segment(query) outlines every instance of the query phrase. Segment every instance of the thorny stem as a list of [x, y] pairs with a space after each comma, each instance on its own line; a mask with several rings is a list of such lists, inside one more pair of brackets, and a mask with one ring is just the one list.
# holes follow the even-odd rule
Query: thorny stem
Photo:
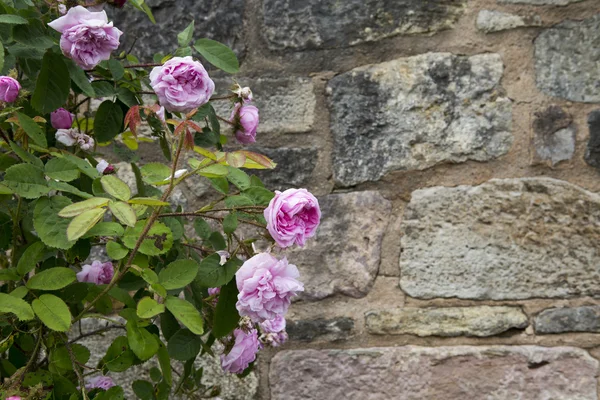
[[226, 100], [231, 99], [237, 97], [236, 93], [231, 95], [219, 97], [213, 97], [209, 100], [211, 101], [218, 100]]
[[79, 381], [80, 387], [83, 397], [84, 400], [88, 400], [89, 399], [86, 392], [85, 386], [85, 382], [80, 369], [79, 364], [75, 358], [70, 345], [69, 343], [65, 343], [65, 346], [67, 350], [76, 375]]
[[222, 121], [225, 122], [230, 125], [234, 126], [235, 124], [227, 119], [217, 115], [217, 118]]
[[83, 334], [69, 341], [69, 344], [74, 343], [84, 338], [96, 335], [107, 331], [113, 329], [125, 329], [125, 327], [117, 325], [112, 325], [97, 329], [93, 331]]
[[141, 64], [135, 64], [124, 66], [124, 68], [144, 68], [151, 67], [162, 66], [162, 64], [160, 63], [143, 63]]
[[[188, 213], [184, 212], [182, 213], [170, 213], [160, 214], [159, 217], [171, 217], [184, 216], [199, 217], [211, 219], [221, 221], [223, 221], [224, 217], [219, 217], [206, 215], [202, 213], [194, 213], [192, 212]], [[238, 218], [238, 222], [256, 226], [261, 228], [265, 228], [265, 225], [261, 224], [257, 222]]]

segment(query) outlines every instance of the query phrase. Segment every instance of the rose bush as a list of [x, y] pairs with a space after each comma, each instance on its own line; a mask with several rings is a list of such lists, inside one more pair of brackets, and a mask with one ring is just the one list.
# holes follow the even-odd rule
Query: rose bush
[[[147, 366], [153, 381], [138, 379], [131, 389], [141, 399], [167, 399], [177, 395], [216, 397], [221, 389], [203, 384], [202, 372], [193, 362], [199, 356], [216, 357], [226, 373], [248, 374], [262, 348], [282, 345], [287, 339], [285, 315], [293, 297], [304, 289], [298, 269], [277, 251], [283, 248], [303, 244], [316, 233], [321, 215], [317, 199], [305, 189], [291, 189], [274, 194], [251, 171], [276, 167], [268, 157], [242, 148], [244, 144], [260, 142], [259, 110], [254, 104], [251, 88], [232, 84], [229, 95], [217, 97], [211, 74], [217, 69], [234, 74], [240, 69], [235, 54], [226, 46], [209, 39], [194, 40], [194, 22], [177, 36], [178, 49], [169, 55], [157, 55], [152, 63], [139, 62], [134, 48], [119, 52], [120, 36], [133, 34], [109, 21], [104, 7], [115, 7], [120, 12], [143, 12], [153, 21], [152, 13], [143, 0], [8, 0], [0, 3], [0, 222], [0, 388], [0, 399], [77, 399], [116, 400], [125, 398], [119, 374], [155, 359], [159, 368]], [[173, 189], [192, 177], [204, 178], [214, 190], [204, 205], [193, 211], [171, 203]], [[90, 363], [90, 352], [79, 340], [111, 330], [120, 332], [97, 363]], [[136, 151], [141, 143], [152, 143], [163, 157], [163, 162], [142, 163]], [[81, 331], [81, 319], [96, 318], [111, 321], [103, 328], [90, 332]], [[120, 178], [125, 161], [136, 179], [132, 187]], [[218, 101], [228, 104], [227, 115], [218, 115], [213, 104]], [[255, 241], [268, 241], [268, 246], [255, 246]]]

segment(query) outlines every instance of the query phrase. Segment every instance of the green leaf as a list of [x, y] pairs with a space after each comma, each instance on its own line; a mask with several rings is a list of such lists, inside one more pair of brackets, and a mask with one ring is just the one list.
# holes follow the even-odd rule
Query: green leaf
[[106, 250], [109, 257], [114, 260], [120, 260], [126, 257], [129, 252], [129, 250], [120, 244], [116, 242], [112, 241], [108, 241], [106, 245]]
[[58, 212], [66, 206], [71, 204], [71, 200], [62, 196], [54, 196], [50, 197], [43, 197], [37, 200], [34, 211], [34, 217], [33, 222], [35, 230], [42, 241], [48, 246], [65, 250], [71, 248], [76, 242], [68, 240], [66, 231], [70, 221], [67, 219], [59, 217]]
[[165, 381], [168, 385], [172, 385], [172, 369], [171, 369], [169, 353], [168, 354], [167, 348], [162, 341], [159, 344], [159, 349], [157, 353], [157, 357], [159, 361], [160, 369], [161, 367], [163, 377]]
[[0, 24], [10, 24], [14, 25], [19, 24], [27, 24], [28, 22], [27, 20], [17, 15], [3, 14], [4, 15], [0, 15]]
[[94, 209], [86, 211], [72, 219], [67, 228], [67, 238], [70, 240], [77, 240], [93, 227], [97, 223], [102, 219], [107, 209], [100, 208], [102, 209]]
[[42, 242], [38, 241], [29, 246], [22, 255], [18, 262], [17, 267], [17, 272], [22, 276], [23, 276], [34, 269], [37, 263], [41, 261], [44, 255], [45, 246]]
[[92, 167], [90, 163], [86, 160], [65, 152], [62, 156], [74, 164], [79, 168], [81, 172], [93, 179], [97, 179], [100, 175], [96, 168]]
[[215, 164], [207, 166], [201, 169], [197, 172], [199, 175], [204, 176], [208, 178], [215, 178], [224, 177], [228, 175], [229, 171], [226, 166], [219, 164]]
[[268, 205], [275, 195], [274, 193], [267, 189], [262, 187], [253, 186], [248, 189], [244, 191], [244, 194], [253, 200], [254, 204], [259, 205]]
[[141, 318], [147, 319], [155, 316], [164, 312], [165, 310], [165, 305], [159, 303], [155, 300], [149, 297], [144, 297], [138, 302], [137, 309], [137, 315]]
[[35, 313], [47, 327], [55, 331], [66, 332], [70, 329], [71, 323], [71, 315], [68, 306], [59, 298], [50, 294], [44, 294], [39, 297], [40, 298], [33, 300], [32, 307]]
[[96, 96], [94, 89], [87, 76], [83, 69], [75, 64], [72, 60], [65, 60], [71, 79], [81, 90], [86, 96], [93, 98]]
[[63, 267], [55, 267], [37, 273], [32, 277], [31, 277], [27, 283], [27, 287], [30, 289], [45, 290], [56, 290], [64, 288], [76, 280], [76, 273], [69, 268]]
[[144, 0], [129, 0], [129, 3], [139, 10], [145, 13], [152, 23], [155, 24], [156, 22], [150, 8], [149, 7], [145, 2]]
[[27, 151], [20, 146], [15, 143], [11, 141], [10, 144], [11, 149], [15, 152], [20, 159], [29, 164], [31, 164], [42, 169], [44, 166], [43, 162], [37, 157]]
[[29, 293], [29, 290], [24, 286], [20, 286], [16, 288], [11, 292], [10, 293], [11, 296], [16, 297], [22, 299]]
[[236, 168], [230, 166], [226, 168], [228, 168], [229, 172], [227, 179], [242, 191], [247, 189], [251, 187], [251, 181], [249, 176], [243, 171], [237, 168]]
[[48, 181], [48, 185], [50, 189], [73, 194], [77, 196], [85, 199], [89, 199], [93, 197], [91, 194], [84, 192], [69, 184], [65, 182], [58, 182], [51, 180], [53, 181]]
[[238, 195], [227, 197], [224, 201], [227, 207], [231, 208], [247, 206], [251, 206], [255, 205], [252, 199], [251, 199], [247, 196], [244, 194], [240, 194], [242, 195]]
[[218, 297], [218, 301], [214, 315], [212, 333], [217, 338], [225, 337], [230, 333], [238, 326], [238, 322], [240, 317], [236, 308], [237, 297], [239, 292], [238, 291], [235, 280], [231, 280], [228, 284], [222, 287]]
[[7, 313], [12, 313], [16, 315], [18, 319], [22, 321], [34, 319], [34, 315], [33, 311], [31, 307], [27, 302], [23, 300], [4, 293], [0, 293], [0, 312]]
[[157, 199], [145, 197], [138, 197], [128, 200], [128, 203], [133, 204], [138, 204], [150, 206], [168, 206], [169, 204], [168, 202], [162, 201]]
[[148, 283], [152, 285], [153, 284], [157, 284], [159, 280], [158, 276], [152, 269], [148, 268], [144, 268], [141, 272], [141, 277]]
[[135, 394], [139, 399], [144, 400], [154, 400], [155, 398], [154, 393], [154, 389], [153, 385], [149, 381], [141, 380], [137, 380], [132, 383], [132, 388]]
[[160, 271], [159, 276], [159, 283], [167, 290], [179, 289], [192, 282], [196, 276], [199, 268], [198, 264], [192, 260], [178, 260], [171, 263], [165, 268]]
[[0, 281], [16, 281], [21, 279], [15, 268], [9, 268], [5, 269], [0, 269]]
[[124, 228], [119, 224], [115, 222], [100, 222], [87, 232], [82, 238], [102, 236], [107, 237], [115, 237], [113, 236], [119, 237], [124, 234]]
[[111, 175], [106, 175], [101, 178], [101, 183], [103, 188], [107, 193], [116, 198], [120, 200], [126, 201], [131, 198], [131, 191], [128, 185], [120, 179], [115, 176]]
[[105, 100], [99, 107], [96, 113], [94, 121], [94, 126], [95, 138], [100, 142], [109, 142], [121, 132], [121, 128], [123, 124], [123, 111], [119, 105], [109, 100]]
[[183, 361], [194, 359], [199, 352], [202, 346], [202, 341], [200, 337], [192, 332], [188, 329], [181, 329], [175, 333], [168, 342], [167, 347], [168, 353], [170, 357], [176, 360]]
[[109, 59], [108, 62], [108, 67], [111, 72], [112, 75], [114, 80], [117, 81], [124, 77], [125, 70], [122, 64], [118, 60], [114, 59]]
[[191, 41], [193, 36], [194, 30], [194, 20], [192, 20], [190, 24], [181, 32], [177, 35], [178, 43], [179, 47], [186, 47]]
[[136, 225], [135, 224], [137, 219], [135, 213], [135, 212], [129, 204], [122, 202], [110, 202], [109, 205], [109, 209], [118, 220], [125, 225], [132, 227]]
[[238, 226], [238, 221], [236, 213], [231, 213], [227, 215], [226, 215], [223, 220], [223, 229], [226, 234], [230, 234], [234, 232], [237, 228]]
[[3, 47], [1, 40], [0, 43], [0, 71], [2, 71], [4, 67], [5, 58], [4, 55], [4, 45]]
[[72, 163], [66, 159], [62, 158], [52, 158], [46, 163], [45, 168], [45, 174], [49, 177], [60, 181], [69, 182], [79, 178], [80, 172], [76, 165]]
[[92, 81], [91, 85], [96, 94], [96, 98], [109, 97], [115, 95], [115, 89], [113, 85], [108, 81]]
[[204, 240], [208, 240], [212, 232], [212, 228], [210, 226], [204, 219], [200, 218], [196, 218], [194, 222], [194, 228], [197, 234], [200, 238]]
[[38, 124], [31, 118], [23, 113], [17, 112], [17, 116], [19, 123], [21, 127], [25, 132], [33, 141], [35, 143], [43, 148], [47, 148], [47, 142], [46, 137], [44, 133]]
[[180, 322], [194, 333], [198, 335], [203, 334], [203, 321], [201, 316], [197, 309], [192, 304], [185, 300], [180, 299], [176, 297], [167, 297], [165, 304], [167, 308], [175, 317]]
[[102, 369], [107, 369], [114, 372], [123, 372], [130, 368], [136, 361], [136, 357], [132, 350], [130, 349], [127, 337], [123, 336], [118, 336], [111, 344], [107, 350], [106, 354], [101, 361]]
[[237, 73], [239, 70], [239, 63], [234, 52], [226, 46], [216, 41], [209, 39], [200, 39], [195, 42], [194, 47], [205, 59], [218, 68], [226, 72], [233, 74]]
[[220, 192], [224, 194], [228, 194], [229, 190], [229, 184], [226, 178], [209, 178], [213, 187]]
[[96, 197], [72, 204], [64, 208], [60, 211], [58, 215], [65, 218], [72, 217], [82, 214], [84, 212], [100, 208], [106, 206], [111, 200], [104, 198]]
[[52, 38], [46, 34], [47, 28], [41, 18], [36, 18], [34, 19], [29, 19], [27, 25], [22, 24], [13, 27], [13, 38], [15, 41], [28, 47], [40, 48], [41, 50], [50, 48], [55, 44]]
[[30, 164], [18, 164], [12, 166], [6, 170], [3, 183], [17, 194], [27, 199], [34, 199], [42, 196], [48, 193], [50, 190], [46, 182], [42, 169]]
[[221, 234], [222, 233], [216, 232], [212, 232], [209, 238], [209, 241], [214, 249], [218, 251], [219, 250], [224, 250], [227, 246], [225, 240]]
[[160, 326], [162, 333], [167, 341], [180, 329], [180, 325], [172, 314], [167, 310], [161, 315], [160, 320]]
[[138, 326], [136, 321], [131, 321], [129, 320], [126, 325], [128, 342], [131, 349], [138, 358], [143, 361], [147, 360], [153, 356], [158, 350], [159, 346], [155, 337], [147, 330]]
[[219, 287], [225, 285], [234, 277], [237, 270], [242, 263], [238, 258], [230, 258], [224, 265], [220, 266], [220, 256], [215, 253], [203, 259], [200, 265], [198, 273], [196, 278], [196, 282], [205, 287]]
[[44, 56], [42, 63], [42, 67], [37, 79], [36, 86], [31, 99], [31, 106], [43, 114], [47, 114], [61, 107], [66, 103], [70, 89], [70, 75], [62, 56], [48, 51]]
[[123, 103], [130, 108], [136, 105], [139, 105], [140, 103], [138, 99], [135, 94], [130, 90], [124, 87], [119, 87], [117, 90], [117, 98]]
[[[48, 359], [51, 366], [58, 367], [62, 369], [73, 371], [73, 366], [68, 350], [65, 346], [60, 346], [55, 348], [51, 351]], [[75, 343], [70, 345], [74, 358], [81, 364], [85, 365], [88, 361], [90, 357], [90, 353], [89, 349], [82, 345]]]
[[163, 164], [159, 163], [150, 163], [143, 165], [140, 169], [141, 173], [144, 181], [149, 184], [166, 183], [165, 180], [171, 176], [171, 169], [167, 166]]
[[[173, 235], [170, 229], [160, 222], [155, 222], [149, 231], [145, 239], [142, 243], [139, 250], [143, 254], [153, 256], [165, 253], [170, 250], [173, 244]], [[144, 228], [147, 221], [143, 220], [137, 222], [133, 228], [127, 228], [123, 237], [123, 242], [128, 248], [133, 249]]]

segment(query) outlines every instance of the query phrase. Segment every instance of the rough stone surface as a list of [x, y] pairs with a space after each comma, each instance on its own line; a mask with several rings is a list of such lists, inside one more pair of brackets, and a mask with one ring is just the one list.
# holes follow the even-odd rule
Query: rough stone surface
[[243, 57], [245, 53], [245, 47], [242, 34], [243, 24], [242, 20], [245, 4], [245, 0], [146, 0], [156, 20], [156, 25], [152, 23], [145, 14], [130, 7], [126, 11], [107, 7], [110, 14], [109, 18], [114, 21], [114, 25], [124, 31], [121, 41], [122, 49], [128, 50], [136, 39], [134, 55], [146, 60], [151, 60], [154, 53], [160, 52], [167, 53], [177, 49], [177, 34], [184, 30], [191, 21], [195, 20], [195, 39], [202, 37], [217, 40], [226, 44], [234, 49], [239, 57]]
[[318, 158], [318, 151], [314, 148], [288, 148], [284, 147], [276, 148], [252, 147], [248, 149], [263, 154], [270, 158], [278, 164], [275, 170], [256, 170], [251, 172], [258, 176], [269, 189], [274, 190], [284, 190], [291, 187], [304, 187], [309, 184]]
[[422, 170], [444, 162], [483, 161], [493, 159], [507, 153], [512, 143], [511, 127], [512, 123], [511, 101], [501, 95], [500, 81], [503, 73], [503, 65], [499, 54], [482, 54], [469, 57], [457, 56], [447, 53], [430, 53], [358, 68], [331, 79], [331, 129], [334, 137], [333, 156], [334, 178], [339, 185], [348, 186], [367, 181], [373, 181], [394, 170]]
[[312, 350], [282, 351], [273, 358], [270, 368], [271, 400], [318, 400], [322, 399], [373, 400], [401, 399], [406, 400], [431, 400], [450, 399], [473, 400], [487, 399], [570, 400], [597, 400], [596, 377], [598, 370], [598, 361], [581, 349], [566, 347], [549, 348], [533, 346], [466, 346], [433, 348], [407, 346], [382, 348], [362, 348], [350, 350]]
[[477, 336], [481, 337], [492, 336], [515, 328], [522, 329], [528, 326], [527, 316], [517, 307], [496, 307], [483, 306], [479, 307], [415, 308], [405, 308], [393, 310], [377, 311], [371, 311], [366, 314], [366, 325], [369, 333], [384, 335], [389, 334], [410, 334], [420, 336]]
[[351, 318], [345, 317], [329, 319], [297, 320], [288, 320], [286, 329], [290, 339], [294, 340], [310, 342], [315, 340], [330, 341], [335, 341], [346, 340], [352, 335], [354, 328], [354, 322]]
[[534, 322], [536, 333], [553, 333], [576, 332], [600, 332], [600, 306], [583, 306], [581, 307], [548, 309], [543, 311], [535, 317]]
[[406, 208], [402, 225], [401, 287], [408, 295], [421, 298], [454, 297], [469, 299], [495, 299], [560, 298], [600, 295], [600, 277], [598, 244], [600, 240], [600, 195], [563, 181], [547, 178], [524, 178], [520, 179], [495, 179], [478, 186], [435, 187], [413, 192], [411, 201]]
[[300, 2], [296, 0], [264, 0], [263, 7], [265, 34], [269, 47], [273, 50], [291, 49], [295, 50], [344, 47], [377, 40], [397, 35], [420, 34], [432, 34], [438, 31], [452, 27], [464, 10], [465, 0], [433, 0], [425, 2], [418, 0], [347, 0], [342, 2], [335, 0], [309, 0]]
[[[259, 108], [260, 124], [258, 130], [257, 141], [260, 142], [260, 133], [276, 133], [280, 134], [291, 133], [303, 133], [311, 131], [315, 122], [315, 116], [316, 98], [314, 92], [314, 85], [310, 79], [301, 77], [281, 78], [262, 78], [254, 79], [250, 78], [236, 77], [236, 81], [242, 86], [249, 86], [253, 93], [253, 104]], [[229, 102], [224, 101], [213, 104], [219, 115], [229, 117], [231, 113], [231, 107]], [[216, 79], [215, 83], [221, 95], [228, 95], [232, 80]]]
[[527, 16], [523, 16], [492, 10], [481, 10], [478, 15], [476, 24], [478, 29], [487, 33], [495, 32], [523, 27], [541, 26], [542, 22], [540, 17], [537, 15]]
[[545, 5], [564, 6], [573, 3], [584, 1], [585, 0], [499, 0], [499, 3], [519, 4], [540, 5]]
[[320, 207], [322, 211], [322, 220], [316, 237], [309, 240], [304, 248], [287, 250], [288, 259], [298, 266], [306, 290], [299, 295], [301, 299], [317, 300], [339, 293], [354, 297], [363, 297], [368, 293], [377, 274], [381, 256], [381, 243], [391, 210], [391, 203], [374, 190], [330, 195], [319, 198]]
[[550, 162], [553, 166], [562, 161], [568, 160], [572, 158], [575, 151], [576, 133], [576, 127], [573, 123], [572, 117], [559, 106], [553, 105], [541, 111], [535, 113], [535, 118], [533, 124], [533, 132], [534, 134], [533, 143], [535, 150], [535, 158], [540, 161], [545, 162]]
[[583, 21], [567, 21], [545, 31], [535, 40], [535, 62], [537, 86], [540, 90], [549, 95], [574, 101], [591, 103], [600, 101], [600, 48], [597, 44], [600, 40], [600, 13]]
[[585, 161], [590, 165], [597, 168], [600, 168], [600, 110], [596, 110], [589, 114], [588, 119], [589, 137], [586, 150], [584, 157]]
[[[258, 388], [258, 376], [253, 372], [242, 380], [234, 375], [226, 374], [222, 372], [217, 354], [214, 358], [206, 355], [196, 359], [195, 364], [196, 368], [204, 367], [202, 383], [208, 386], [216, 385], [220, 386], [222, 391], [220, 397], [224, 400], [250, 400], [255, 399]], [[136, 380], [146, 380], [151, 381], [149, 371], [152, 367], [158, 367], [158, 361], [154, 358], [145, 363], [131, 368], [121, 373], [112, 372], [109, 374], [117, 384], [123, 387], [126, 399], [137, 399], [132, 389], [132, 383]], [[125, 329], [114, 329], [109, 331], [102, 336], [91, 336], [76, 342], [85, 346], [90, 350], [91, 356], [87, 365], [96, 366], [99, 360], [105, 355], [108, 348], [114, 339], [119, 336], [126, 336]], [[103, 327], [107, 325], [106, 321], [94, 319], [83, 319], [82, 324], [82, 332], [86, 333]], [[171, 363], [179, 372], [183, 371], [183, 363], [175, 361]], [[74, 327], [70, 334], [71, 338], [78, 336], [79, 332]], [[170, 399], [184, 400], [188, 396], [176, 397], [171, 395]], [[215, 345], [213, 349], [218, 353]], [[114, 318], [124, 321], [118, 317]]]

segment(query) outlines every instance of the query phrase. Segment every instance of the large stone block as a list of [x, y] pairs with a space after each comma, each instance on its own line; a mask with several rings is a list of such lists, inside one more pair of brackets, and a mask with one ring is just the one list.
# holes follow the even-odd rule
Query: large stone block
[[286, 251], [289, 261], [298, 266], [306, 290], [300, 294], [300, 298], [311, 300], [321, 299], [339, 293], [354, 297], [364, 297], [371, 288], [378, 271], [381, 255], [381, 243], [391, 210], [391, 203], [375, 191], [364, 191], [329, 195], [319, 198], [322, 215], [322, 220], [316, 237], [309, 240], [304, 248]]
[[545, 31], [535, 40], [535, 62], [537, 86], [540, 90], [549, 95], [574, 101], [591, 103], [600, 102], [600, 48], [597, 44], [600, 40], [600, 13], [583, 21], [567, 21]]
[[287, 320], [286, 330], [291, 340], [295, 340], [309, 342], [316, 340], [332, 341], [339, 341], [348, 339], [353, 334], [354, 326], [354, 320], [347, 317], [336, 317], [338, 318], [326, 319], [320, 318], [316, 319], [298, 320]]
[[556, 308], [544, 310], [534, 318], [534, 324], [536, 333], [554, 333], [577, 332], [600, 332], [600, 306], [587, 306], [567, 308]]
[[529, 15], [525, 16], [513, 14], [492, 10], [481, 10], [478, 15], [476, 23], [478, 30], [489, 33], [513, 29], [523, 27], [541, 26], [542, 22], [540, 17], [537, 15]]
[[344, 47], [377, 40], [397, 35], [422, 34], [432, 34], [438, 31], [452, 27], [463, 11], [466, 0], [431, 0], [426, 2], [419, 0], [309, 0], [305, 1], [289, 0], [264, 0], [263, 10], [265, 29], [264, 33], [270, 48], [274, 50], [290, 49], [297, 50]]
[[330, 80], [331, 96], [331, 129], [334, 137], [333, 166], [335, 179], [338, 184], [345, 186], [376, 180], [392, 170], [422, 170], [443, 162], [486, 161], [508, 153], [512, 143], [512, 102], [502, 95], [500, 84], [503, 72], [503, 65], [499, 54], [484, 54], [467, 57], [443, 53], [430, 53], [357, 68]]
[[243, 57], [245, 53], [245, 47], [243, 39], [243, 16], [245, 0], [145, 0], [151, 9], [156, 20], [156, 25], [152, 23], [145, 14], [132, 8], [125, 10], [114, 9], [107, 7], [115, 26], [121, 29], [124, 33], [121, 39], [122, 49], [128, 50], [135, 40], [135, 50], [133, 54], [145, 60], [151, 60], [153, 55], [158, 52], [168, 53], [177, 49], [177, 34], [185, 29], [191, 21], [195, 21], [195, 38], [204, 37], [220, 41], [232, 47], [239, 57]]
[[585, 0], [499, 0], [499, 3], [519, 4], [538, 5], [543, 5], [564, 6], [573, 3], [584, 1]]
[[402, 253], [400, 261], [401, 277], [400, 286], [408, 295], [421, 298], [454, 297], [469, 299], [493, 299], [566, 298], [574, 296], [600, 296], [600, 279], [598, 243], [600, 243], [600, 195], [563, 181], [547, 178], [523, 178], [516, 179], [492, 180], [479, 186], [435, 187], [413, 192], [411, 201], [406, 208], [403, 221]]
[[528, 318], [519, 307], [497, 307], [481, 306], [479, 307], [462, 307], [404, 308], [392, 310], [371, 311], [366, 314], [366, 325], [369, 333], [383, 335], [392, 334], [396, 335], [409, 334], [420, 336], [476, 336], [481, 337], [492, 336], [513, 329], [522, 329], [528, 326]]
[[548, 348], [533, 346], [465, 346], [433, 348], [407, 346], [382, 348], [364, 348], [348, 350], [309, 350], [283, 351], [276, 354], [270, 366], [271, 400], [319, 400], [323, 399], [368, 400], [439, 400], [443, 399], [478, 400], [485, 399], [570, 400], [597, 400], [596, 377], [598, 373], [598, 362], [583, 350], [569, 347]]
[[277, 163], [277, 167], [272, 170], [255, 170], [251, 172], [258, 176], [269, 189], [274, 190], [284, 190], [293, 187], [304, 187], [310, 184], [312, 175], [318, 159], [318, 151], [314, 148], [289, 148], [285, 147], [275, 148], [253, 147], [248, 149], [267, 156]]
[[534, 137], [533, 142], [535, 153], [534, 157], [536, 162], [548, 162], [553, 166], [562, 161], [568, 160], [572, 158], [575, 151], [576, 133], [576, 127], [570, 114], [557, 105], [552, 105], [542, 110], [535, 113], [535, 118], [532, 125]]
[[584, 158], [587, 163], [592, 166], [600, 169], [600, 110], [595, 110], [589, 114], [588, 119], [589, 137]]

